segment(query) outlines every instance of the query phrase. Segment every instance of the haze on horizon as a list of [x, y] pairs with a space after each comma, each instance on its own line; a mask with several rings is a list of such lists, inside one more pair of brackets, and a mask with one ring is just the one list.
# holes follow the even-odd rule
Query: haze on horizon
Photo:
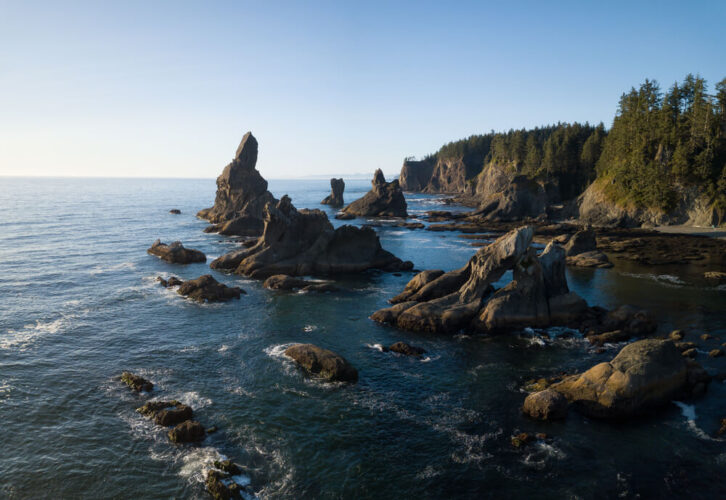
[[0, 108], [0, 175], [143, 177], [215, 177], [231, 159], [243, 134], [250, 129], [260, 142], [259, 170], [268, 178], [372, 172], [376, 168], [397, 173], [405, 156], [424, 156], [447, 142], [474, 134], [571, 121], [611, 124], [620, 95], [646, 78], [656, 79], [664, 89], [689, 73], [700, 74], [712, 84], [721, 78], [726, 64], [726, 3], [717, 1], [648, 3], [618, 2], [584, 6], [581, 2], [520, 2], [517, 6], [499, 3], [375, 2], [353, 5], [334, 2], [299, 3], [207, 2], [29, 2], [0, 3]]

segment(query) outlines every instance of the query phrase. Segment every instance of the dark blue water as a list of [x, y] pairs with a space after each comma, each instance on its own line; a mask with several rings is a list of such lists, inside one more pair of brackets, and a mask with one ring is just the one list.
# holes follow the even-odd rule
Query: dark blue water
[[[401, 290], [411, 276], [376, 273], [341, 280], [347, 291], [337, 294], [283, 294], [262, 289], [259, 283], [210, 271], [206, 263], [175, 267], [145, 253], [154, 239], [179, 240], [213, 258], [237, 247], [233, 240], [201, 232], [207, 224], [193, 215], [213, 203], [215, 184], [210, 180], [27, 179], [0, 178], [0, 419], [4, 433], [0, 456], [0, 498], [206, 498], [202, 477], [213, 460], [226, 455], [242, 465], [256, 495], [262, 498], [581, 498], [623, 496], [662, 497], [719, 497], [725, 493], [726, 445], [712, 436], [726, 412], [724, 385], [714, 382], [704, 398], [680, 407], [675, 404], [658, 416], [621, 424], [593, 421], [572, 413], [565, 422], [543, 424], [524, 419], [519, 410], [525, 395], [520, 386], [528, 378], [587, 367], [613, 356], [618, 345], [598, 356], [580, 339], [541, 341], [527, 331], [492, 338], [464, 335], [445, 337], [402, 332], [370, 322], [368, 316]], [[702, 281], [699, 267], [649, 268], [619, 264], [611, 270], [579, 270], [569, 274], [571, 287], [593, 304], [611, 307], [630, 302], [652, 309], [665, 331], [677, 326], [726, 338], [726, 292]], [[164, 432], [133, 411], [149, 397], [132, 393], [116, 379], [122, 369], [141, 373], [155, 383], [154, 398], [176, 398], [193, 406], [201, 422], [221, 428], [198, 446], [176, 446], [168, 442]], [[422, 268], [459, 268], [477, 250], [457, 234], [378, 227], [384, 248]], [[360, 382], [352, 387], [311, 380], [280, 355], [285, 345], [308, 341], [341, 353], [359, 369]], [[240, 286], [249, 292], [239, 301], [218, 305], [194, 304], [155, 283], [156, 275], [193, 278], [210, 272], [226, 283]], [[329, 181], [272, 181], [269, 188], [278, 197], [288, 192], [297, 207], [331, 209], [317, 204], [329, 191]], [[382, 353], [375, 346], [400, 340], [424, 347], [429, 354], [420, 361]], [[523, 450], [512, 448], [509, 436], [520, 431], [546, 432], [552, 439]], [[433, 196], [409, 195], [410, 213], [442, 207]], [[369, 181], [349, 181], [344, 195], [349, 202], [369, 189]], [[698, 357], [712, 373], [726, 370], [726, 360]], [[170, 208], [182, 209], [180, 217], [167, 214]]]

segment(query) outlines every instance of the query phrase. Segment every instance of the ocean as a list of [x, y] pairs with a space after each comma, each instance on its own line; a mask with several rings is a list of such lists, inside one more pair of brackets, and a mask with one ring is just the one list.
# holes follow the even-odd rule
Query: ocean
[[[209, 261], [237, 247], [235, 239], [201, 232], [208, 225], [194, 214], [214, 203], [214, 180], [35, 178], [0, 178], [0, 418], [3, 430], [0, 458], [0, 498], [207, 498], [203, 476], [214, 460], [228, 456], [244, 468], [240, 479], [260, 498], [482, 498], [723, 497], [726, 492], [726, 443], [713, 435], [726, 414], [724, 383], [714, 381], [703, 399], [669, 406], [654, 416], [616, 423], [592, 420], [571, 411], [565, 422], [537, 423], [521, 415], [525, 380], [585, 368], [612, 358], [621, 346], [609, 344], [600, 355], [581, 338], [553, 328], [546, 340], [530, 329], [492, 337], [465, 334], [446, 336], [405, 332], [374, 323], [368, 317], [402, 289], [413, 274], [368, 273], [339, 280], [344, 292], [323, 294], [283, 293], [264, 290], [259, 282], [209, 270]], [[664, 333], [680, 327], [726, 339], [726, 287], [704, 282], [699, 266], [644, 266], [617, 262], [613, 269], [568, 269], [569, 286], [593, 305], [612, 308], [628, 302], [651, 310]], [[377, 228], [383, 247], [418, 268], [452, 270], [463, 265], [477, 250], [458, 233], [402, 229], [383, 222]], [[192, 406], [202, 424], [220, 428], [199, 445], [173, 445], [163, 430], [134, 411], [150, 398], [177, 399]], [[358, 369], [361, 380], [354, 385], [324, 383], [307, 376], [281, 354], [286, 345], [307, 341], [340, 353]], [[242, 287], [248, 294], [228, 303], [200, 306], [157, 284], [156, 276], [190, 278], [210, 273], [224, 283]], [[328, 213], [334, 225], [373, 221], [334, 221], [332, 209], [318, 204], [330, 191], [328, 180], [270, 180], [270, 189], [277, 198], [287, 193], [298, 208], [320, 208]], [[172, 265], [145, 253], [155, 239], [178, 241], [207, 253], [208, 264]], [[431, 209], [457, 210], [432, 195], [406, 194], [413, 217]], [[141, 374], [156, 385], [151, 395], [133, 393], [117, 379], [124, 369]], [[418, 360], [380, 351], [380, 347], [401, 340], [425, 348], [428, 354]], [[524, 432], [545, 432], [550, 438], [523, 449], [512, 447], [510, 436]], [[369, 181], [348, 181], [344, 197], [350, 202], [369, 189]], [[724, 373], [726, 361], [700, 353], [698, 359], [712, 373]], [[497, 285], [512, 279], [508, 272]]]

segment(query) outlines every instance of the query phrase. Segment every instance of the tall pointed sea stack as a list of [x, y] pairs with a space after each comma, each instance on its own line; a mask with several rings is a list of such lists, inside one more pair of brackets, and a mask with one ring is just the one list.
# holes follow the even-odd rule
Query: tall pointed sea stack
[[325, 204], [329, 205], [333, 207], [340, 207], [344, 205], [344, 201], [343, 194], [345, 186], [345, 181], [341, 178], [331, 178], [330, 182], [331, 184], [331, 194], [322, 200], [320, 204]]
[[268, 184], [256, 168], [258, 153], [258, 144], [251, 132], [247, 132], [242, 139], [232, 162], [226, 166], [222, 173], [217, 179], [217, 190], [214, 206], [200, 211], [196, 216], [208, 220], [214, 224], [204, 231], [209, 232], [216, 232], [227, 235], [252, 236], [260, 236], [264, 227], [264, 208], [267, 203], [275, 203], [276, 201], [272, 194], [267, 190]]

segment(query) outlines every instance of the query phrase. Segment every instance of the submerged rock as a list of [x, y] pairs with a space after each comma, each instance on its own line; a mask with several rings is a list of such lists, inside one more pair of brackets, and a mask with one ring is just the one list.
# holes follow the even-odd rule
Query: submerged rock
[[230, 287], [218, 282], [210, 275], [204, 275], [196, 279], [183, 282], [178, 288], [177, 293], [199, 302], [214, 302], [230, 300], [234, 298], [239, 299], [241, 294], [244, 293], [239, 287]]
[[172, 209], [168, 211], [170, 212], [168, 213], [172, 214], [177, 215], [181, 214], [181, 211], [178, 209]]
[[202, 424], [196, 421], [187, 420], [177, 425], [168, 432], [168, 436], [171, 441], [175, 443], [180, 443], [197, 442], [201, 441], [205, 438], [206, 433]]
[[285, 355], [291, 358], [303, 367], [309, 372], [332, 381], [357, 382], [358, 378], [358, 373], [356, 369], [341, 356], [329, 350], [321, 348], [312, 344], [296, 344], [285, 349]]
[[255, 167], [258, 155], [258, 144], [251, 132], [247, 132], [244, 136], [231, 163], [225, 167], [222, 173], [217, 179], [217, 190], [214, 206], [199, 212], [197, 216], [216, 224], [205, 231], [210, 232], [216, 232], [227, 235], [250, 236], [257, 236], [262, 233], [264, 226], [264, 207], [268, 204], [276, 201], [272, 194], [267, 190], [268, 184]]
[[386, 349], [389, 351], [394, 352], [408, 356], [420, 357], [427, 352], [424, 349], [419, 347], [413, 346], [401, 341], [400, 341], [393, 344]]
[[568, 408], [568, 403], [567, 398], [560, 393], [551, 389], [546, 389], [526, 396], [523, 407], [523, 412], [533, 418], [541, 420], [552, 420], [563, 419], [567, 416]]
[[150, 392], [153, 388], [153, 384], [149, 381], [142, 377], [131, 373], [131, 372], [124, 371], [120, 377], [121, 381], [137, 392], [143, 391]]
[[[481, 331], [493, 331], [524, 327], [544, 327], [556, 324], [565, 324], [575, 321], [587, 307], [585, 301], [568, 290], [564, 271], [564, 253], [558, 245], [550, 243], [539, 258], [530, 246], [533, 234], [532, 227], [522, 227], [511, 231], [477, 252], [463, 268], [445, 273], [437, 270], [420, 272], [409, 282], [403, 292], [392, 299], [396, 306], [376, 312], [370, 317], [376, 321], [390, 323], [407, 330], [452, 333], [467, 327]], [[510, 268], [515, 272], [513, 281], [497, 292], [492, 285]]]
[[181, 285], [184, 282], [178, 278], [173, 276], [168, 279], [168, 280], [158, 275], [157, 280], [163, 287], [168, 288]]
[[363, 216], [384, 216], [407, 217], [407, 205], [402, 191], [397, 179], [387, 183], [381, 170], [377, 169], [372, 182], [372, 189], [361, 198], [353, 202], [342, 210], [344, 213]]
[[343, 194], [345, 186], [344, 180], [342, 179], [331, 178], [330, 182], [331, 186], [331, 194], [322, 200], [320, 204], [325, 204], [334, 207], [341, 207], [344, 205], [344, 201]]
[[168, 262], [172, 263], [185, 264], [203, 262], [207, 261], [204, 253], [198, 250], [190, 249], [185, 248], [180, 241], [176, 241], [168, 245], [163, 243], [158, 238], [147, 251], [149, 254], [157, 256]]
[[646, 339], [625, 346], [612, 361], [598, 364], [581, 374], [565, 377], [561, 382], [554, 384], [551, 388], [565, 396], [580, 411], [589, 416], [599, 418], [622, 418], [640, 414], [669, 402], [674, 398], [690, 394], [698, 384], [705, 384], [708, 376], [698, 364], [689, 365], [671, 341], [652, 339]]
[[311, 275], [330, 275], [361, 272], [370, 269], [379, 269], [387, 271], [407, 270], [413, 267], [412, 263], [402, 261], [383, 249], [374, 230], [366, 227], [362, 228], [346, 225], [334, 229], [324, 212], [317, 210], [297, 210], [292, 204], [289, 197], [284, 196], [277, 204], [266, 206], [265, 227], [262, 235], [253, 247], [228, 254], [212, 262], [211, 267], [217, 269], [230, 269], [236, 273], [258, 279], [264, 279], [274, 275], [283, 274], [292, 276]]

